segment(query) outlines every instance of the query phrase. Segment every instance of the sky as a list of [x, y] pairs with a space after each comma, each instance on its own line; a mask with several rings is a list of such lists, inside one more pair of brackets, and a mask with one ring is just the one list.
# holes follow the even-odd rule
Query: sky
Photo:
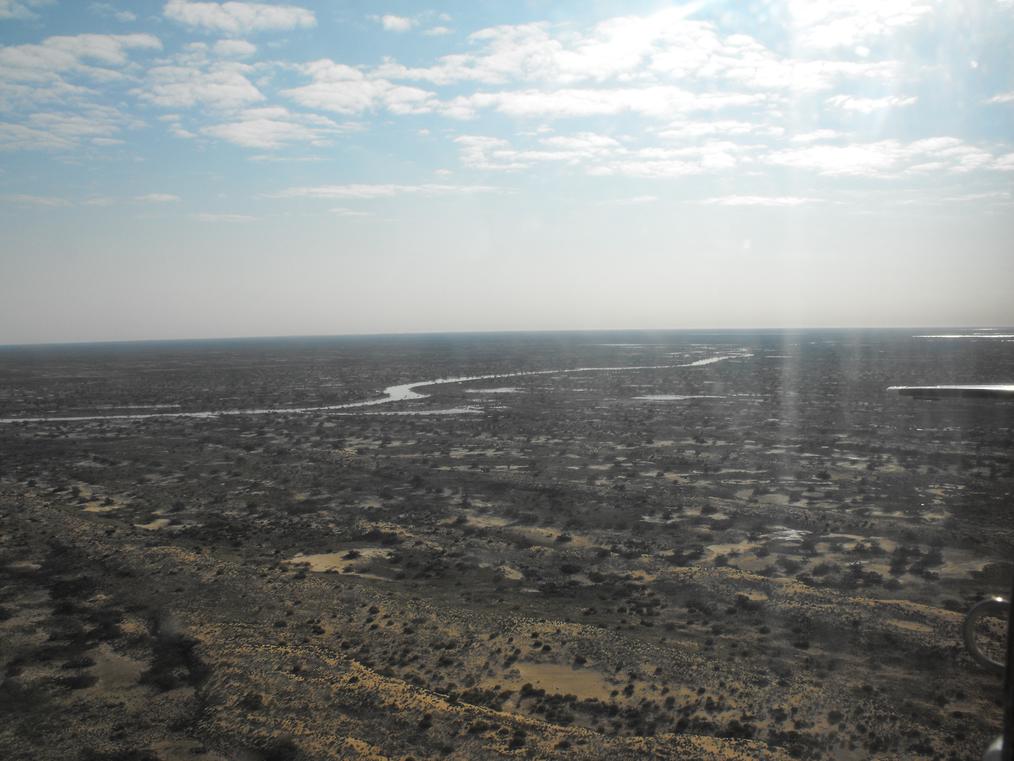
[[788, 0], [672, 3], [598, 0], [575, 2], [192, 2], [188, 0], [0, 0], [0, 344], [240, 336], [503, 330], [870, 326], [1010, 326], [1014, 317], [1014, 0]]

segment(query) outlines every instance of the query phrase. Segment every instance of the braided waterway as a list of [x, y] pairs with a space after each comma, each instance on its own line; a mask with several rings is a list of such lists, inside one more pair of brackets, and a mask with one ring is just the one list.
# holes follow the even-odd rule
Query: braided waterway
[[[279, 414], [298, 414], [318, 412], [339, 412], [343, 410], [370, 407], [398, 402], [424, 399], [430, 395], [417, 392], [419, 388], [457, 383], [545, 375], [588, 372], [606, 372], [673, 369], [711, 365], [725, 360], [752, 357], [751, 353], [741, 352], [702, 359], [683, 364], [628, 366], [594, 367], [525, 371], [468, 376], [451, 377], [394, 385], [386, 387], [381, 398], [363, 401], [331, 405], [300, 407], [282, 407], [214, 410], [210, 411], [181, 411], [67, 416], [16, 417], [0, 418], [1, 423], [69, 422], [105, 420], [142, 420], [160, 418], [211, 418], [225, 416], [237, 416]], [[447, 409], [386, 411], [366, 414], [391, 415], [427, 415], [472, 414], [481, 412], [481, 408], [467, 407], [456, 407]]]

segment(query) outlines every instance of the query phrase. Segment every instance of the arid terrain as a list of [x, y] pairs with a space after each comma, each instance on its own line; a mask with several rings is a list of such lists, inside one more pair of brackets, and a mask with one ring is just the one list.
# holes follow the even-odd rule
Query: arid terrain
[[[887, 392], [890, 385], [1014, 380], [1014, 341], [936, 338], [886, 332], [515, 334], [162, 343], [0, 349], [0, 758], [92, 761], [328, 759], [976, 759], [1000, 726], [1000, 678], [977, 667], [961, 647], [962, 616], [978, 599], [1010, 591], [1014, 542], [1014, 403], [915, 400]], [[1000, 626], [981, 635], [1000, 644]]]

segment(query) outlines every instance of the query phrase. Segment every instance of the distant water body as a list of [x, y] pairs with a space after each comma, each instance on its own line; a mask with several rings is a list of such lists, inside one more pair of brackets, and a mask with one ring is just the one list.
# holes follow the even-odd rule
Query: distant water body
[[[879, 390], [897, 384], [1010, 383], [1014, 378], [1014, 328], [995, 328], [626, 331], [464, 333], [190, 340], [0, 347], [0, 371], [54, 376], [100, 378], [119, 370], [182, 371], [204, 364], [238, 361], [245, 367], [283, 367], [292, 357], [331, 358], [339, 356], [352, 363], [397, 357], [401, 367], [413, 367], [425, 377], [425, 367], [473, 366], [487, 373], [439, 377], [389, 385], [377, 397], [339, 404], [292, 407], [275, 406], [204, 409], [179, 409], [179, 395], [161, 404], [107, 404], [79, 410], [81, 414], [18, 414], [13, 408], [0, 423], [26, 423], [133, 420], [311, 413], [390, 415], [461, 415], [482, 413], [482, 405], [461, 405], [445, 409], [395, 405], [427, 398], [424, 388], [440, 385], [560, 374], [704, 367], [734, 359], [754, 362], [758, 373], [769, 372], [773, 362], [782, 363], [789, 392], [811, 387], [817, 377], [806, 371], [821, 367], [820, 379], [833, 379], [841, 386], [875, 379]], [[680, 397], [719, 395], [725, 391], [696, 389], [687, 393], [666, 388], [664, 393], [642, 395], [641, 401], [681, 401]], [[464, 389], [467, 394], [508, 393], [506, 389]]]
[[[541, 375], [571, 373], [669, 369], [704, 366], [731, 359], [752, 357], [754, 355], [744, 352], [729, 354], [698, 360], [683, 364], [638, 366], [586, 367], [451, 377], [394, 385], [386, 387], [381, 398], [343, 404], [305, 407], [282, 407], [202, 411], [186, 411], [98, 415], [0, 418], [0, 423], [37, 422], [74, 422], [96, 420], [140, 420], [156, 418], [210, 418], [222, 416], [235, 416], [277, 414], [293, 414], [338, 411], [427, 398], [427, 394], [417, 393], [416, 388], [457, 383]], [[467, 414], [479, 412], [478, 409], [466, 407], [443, 410], [412, 410], [377, 414]]]

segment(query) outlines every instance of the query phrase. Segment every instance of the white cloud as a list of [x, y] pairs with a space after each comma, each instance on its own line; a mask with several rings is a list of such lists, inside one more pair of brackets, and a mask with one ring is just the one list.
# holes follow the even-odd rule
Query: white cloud
[[792, 0], [789, 4], [790, 15], [796, 34], [797, 43], [809, 48], [824, 49], [853, 47], [885, 38], [902, 29], [913, 26], [934, 11], [934, 4], [929, 0]]
[[617, 206], [622, 206], [643, 205], [653, 203], [658, 201], [658, 197], [653, 195], [640, 195], [624, 198], [613, 199], [601, 202], [600, 205]]
[[676, 122], [660, 130], [656, 133], [658, 137], [669, 140], [697, 139], [711, 135], [732, 136], [760, 135], [769, 136], [781, 136], [784, 132], [784, 128], [755, 121], [721, 120], [717, 121], [686, 121]]
[[119, 131], [120, 125], [126, 121], [133, 123], [112, 107], [91, 106], [80, 113], [58, 112], [37, 112], [28, 117], [28, 124], [68, 139], [109, 136]]
[[753, 89], [789, 92], [799, 94], [817, 92], [833, 88], [838, 83], [844, 81], [874, 81], [889, 82], [896, 78], [900, 69], [900, 63], [892, 60], [879, 61], [803, 60], [779, 57], [759, 44], [751, 40], [749, 44], [742, 44], [720, 69], [721, 75], [730, 82]]
[[[980, 148], [949, 137], [906, 143], [902, 123], [886, 125], [892, 131], [873, 143], [820, 125], [867, 124], [847, 116], [922, 105], [912, 96], [869, 97], [845, 94], [892, 92], [880, 82], [909, 74], [913, 89], [919, 85], [911, 44], [886, 44], [895, 32], [915, 29], [930, 13], [930, 0], [807, 0], [790, 0], [790, 37], [771, 48], [749, 35], [726, 32], [727, 17], [712, 13], [715, 22], [695, 17], [696, 3], [640, 16], [620, 16], [592, 25], [541, 22], [479, 29], [458, 52], [408, 67], [387, 58], [378, 66], [354, 66], [328, 59], [306, 63], [254, 59], [259, 48], [239, 35], [272, 29], [302, 29], [317, 23], [312, 11], [288, 3], [163, 1], [165, 17], [210, 33], [201, 41], [181, 43], [179, 52], [144, 70], [138, 51], [159, 49], [160, 40], [149, 34], [51, 37], [37, 44], [0, 46], [0, 150], [92, 150], [121, 143], [133, 121], [115, 109], [104, 112], [86, 107], [90, 99], [122, 105], [127, 97], [181, 112], [164, 123], [171, 133], [206, 146], [211, 138], [266, 152], [291, 145], [323, 145], [361, 125], [345, 124], [334, 113], [364, 117], [431, 113], [464, 120], [491, 113], [530, 121], [512, 134], [450, 136], [464, 166], [484, 171], [519, 171], [541, 166], [596, 175], [658, 178], [738, 172], [759, 174], [778, 166], [831, 176], [887, 177], [1014, 170], [1014, 156], [995, 146]], [[375, 16], [373, 31], [451, 32], [434, 11], [408, 16]], [[429, 193], [458, 186], [325, 186], [339, 193]], [[999, 92], [984, 103], [1014, 103], [1014, 92]], [[117, 8], [112, 2], [95, 2], [91, 10], [108, 15]], [[29, 0], [0, 0], [0, 8], [29, 7]], [[427, 122], [434, 144], [444, 134]], [[546, 135], [547, 123], [570, 134]], [[761, 197], [740, 195], [740, 206]]]
[[53, 0], [0, 0], [0, 20], [27, 20], [37, 18], [38, 14], [32, 9], [52, 4]]
[[136, 49], [145, 50], [161, 50], [161, 42], [151, 34], [139, 33], [120, 35], [85, 34], [73, 36], [55, 36], [47, 38], [41, 43], [10, 46], [0, 48], [0, 80], [5, 81], [45, 83], [58, 79], [62, 72], [71, 72], [102, 80], [109, 80], [122, 77], [112, 67], [124, 66], [128, 61], [128, 51]]
[[596, 88], [570, 88], [554, 90], [537, 90], [482, 92], [456, 98], [441, 106], [442, 113], [455, 118], [472, 118], [479, 109], [491, 108], [513, 117], [549, 119], [617, 115], [623, 113], [633, 113], [650, 117], [663, 118], [691, 112], [760, 105], [766, 102], [767, 96], [755, 93], [716, 92], [696, 93], [674, 86], [657, 85], [642, 87]]
[[234, 109], [264, 100], [264, 95], [249, 80], [246, 76], [254, 70], [246, 64], [230, 62], [218, 62], [205, 67], [194, 65], [168, 65], [152, 67], [148, 72], [148, 80], [145, 86], [134, 91], [135, 96], [159, 106], [170, 108], [187, 108], [197, 105], [204, 105], [219, 109]]
[[990, 168], [999, 171], [1014, 171], [1014, 153], [1009, 153], [1004, 155], [996, 157], [989, 167]]
[[839, 131], [828, 129], [819, 129], [814, 131], [794, 134], [791, 138], [791, 142], [798, 143], [807, 143], [839, 139], [846, 136]]
[[324, 161], [326, 157], [319, 155], [282, 155], [269, 153], [267, 154], [255, 154], [248, 157], [250, 161], [277, 163], [314, 163]]
[[589, 174], [597, 176], [623, 176], [641, 178], [664, 178], [723, 173], [739, 166], [743, 160], [739, 154], [750, 149], [732, 143], [715, 141], [698, 145], [693, 145], [678, 149], [643, 148], [612, 160], [590, 164], [587, 170]]
[[694, 6], [669, 9], [647, 16], [618, 17], [601, 22], [584, 33], [564, 32], [558, 36], [550, 24], [542, 22], [490, 27], [469, 35], [469, 41], [478, 48], [478, 52], [443, 56], [431, 67], [407, 68], [392, 64], [391, 76], [430, 81], [439, 84], [468, 80], [497, 84], [518, 80], [551, 82], [559, 85], [591, 80], [600, 82], [631, 75], [646, 64], [660, 49], [677, 48], [699, 50], [702, 37], [714, 36], [713, 28], [708, 22], [692, 21], [685, 18]]
[[818, 202], [820, 199], [794, 196], [762, 196], [740, 195], [730, 195], [726, 196], [703, 199], [701, 203], [709, 205], [732, 206], [793, 207]]
[[904, 107], [914, 105], [917, 101], [917, 97], [888, 96], [877, 98], [867, 98], [844, 95], [836, 95], [827, 99], [826, 103], [831, 106], [843, 110], [867, 114], [882, 109]]
[[274, 149], [288, 143], [305, 143], [318, 146], [328, 143], [331, 136], [354, 128], [349, 125], [340, 125], [325, 117], [311, 114], [295, 114], [282, 107], [267, 107], [246, 109], [238, 113], [232, 120], [204, 127], [202, 133], [245, 147], [261, 149]]
[[524, 169], [530, 167], [530, 162], [521, 160], [518, 153], [506, 139], [483, 136], [471, 136], [467, 135], [454, 138], [454, 142], [458, 144], [461, 150], [461, 160], [466, 166], [484, 170], [499, 170], [510, 171]]
[[540, 141], [543, 145], [568, 151], [575, 151], [587, 154], [594, 154], [604, 151], [609, 151], [621, 147], [620, 142], [609, 136], [588, 132], [583, 132], [572, 135], [565, 135], [546, 137]]
[[47, 132], [20, 124], [0, 122], [0, 151], [23, 150], [44, 150], [67, 149], [75, 147], [75, 142]]
[[137, 15], [133, 12], [128, 10], [120, 9], [110, 3], [104, 2], [91, 2], [89, 8], [92, 12], [104, 16], [111, 17], [120, 22], [125, 23], [133, 22], [137, 20]]
[[[160, 40], [153, 35], [145, 33], [132, 33], [117, 35], [93, 34], [81, 34], [73, 36], [59, 36], [49, 37], [42, 43], [42, 47], [51, 51], [58, 51], [79, 59], [92, 59], [108, 65], [122, 65], [127, 63], [128, 59], [127, 51], [133, 49], [161, 50], [162, 46]], [[32, 46], [20, 46], [26, 48]]]
[[69, 83], [59, 76], [51, 81], [42, 84], [36, 83], [21, 83], [2, 81], [3, 72], [0, 72], [0, 111], [12, 112], [40, 106], [50, 102], [70, 103], [80, 101], [98, 93], [91, 88]]
[[988, 192], [968, 193], [943, 197], [937, 200], [944, 203], [975, 203], [984, 202], [1007, 203], [1011, 202], [1012, 198], [1011, 192], [1007, 191], [986, 191]]
[[883, 141], [882, 143], [841, 146], [817, 146], [776, 151], [766, 157], [766, 162], [791, 168], [814, 171], [827, 175], [877, 175], [891, 171], [897, 166], [899, 145], [896, 141]]
[[325, 59], [302, 65], [298, 68], [313, 79], [311, 84], [282, 91], [283, 95], [308, 108], [316, 108], [344, 114], [353, 114], [380, 108], [384, 108], [395, 114], [425, 113], [433, 110], [436, 104], [434, 93], [422, 89], [395, 84], [381, 77], [368, 76], [356, 68]]
[[179, 196], [167, 193], [154, 192], [127, 198], [117, 198], [109, 196], [92, 196], [80, 202], [82, 206], [108, 207], [124, 203], [151, 204], [168, 204], [177, 203], [182, 200]]
[[668, 178], [690, 176], [704, 174], [707, 168], [699, 162], [678, 159], [634, 160], [615, 161], [605, 165], [589, 167], [588, 174], [595, 176], [623, 176], [639, 178]]
[[415, 21], [410, 18], [389, 14], [385, 14], [378, 19], [384, 30], [395, 32], [404, 32], [408, 31], [415, 25]]
[[216, 42], [213, 47], [214, 53], [218, 56], [228, 58], [247, 58], [256, 53], [257, 47], [248, 41], [236, 39], [224, 39]]
[[448, 35], [454, 33], [451, 28], [444, 26], [434, 26], [423, 31], [423, 35], [432, 37]]
[[0, 203], [10, 204], [24, 206], [57, 207], [64, 207], [72, 205], [68, 200], [59, 197], [30, 195], [26, 194], [0, 194]]
[[350, 217], [363, 217], [374, 216], [371, 212], [344, 207], [335, 207], [328, 210], [337, 216]]
[[173, 123], [169, 125], [169, 130], [173, 135], [182, 139], [194, 139], [198, 137], [196, 133], [183, 127], [178, 123]]
[[123, 129], [140, 125], [137, 120], [125, 115], [116, 108], [106, 106], [88, 105], [78, 112], [58, 111], [39, 111], [24, 117], [21, 123], [0, 123], [0, 150], [68, 150], [79, 148], [85, 141], [99, 146], [119, 143], [113, 138]]
[[745, 34], [721, 35], [713, 22], [687, 18], [697, 7], [694, 3], [645, 15], [610, 18], [584, 31], [542, 23], [497, 26], [474, 32], [468, 40], [478, 50], [442, 56], [431, 66], [409, 67], [390, 61], [378, 67], [378, 75], [393, 79], [415, 79], [442, 85], [465, 81], [500, 84], [518, 81], [561, 87], [586, 82], [602, 83], [616, 81], [631, 86], [678, 82], [682, 87], [697, 81], [714, 93], [716, 81], [754, 89], [808, 92], [827, 89], [843, 79], [889, 80], [898, 74], [897, 61], [798, 60], [779, 55]]
[[386, 198], [405, 195], [440, 196], [497, 192], [499, 188], [491, 186], [475, 185], [420, 184], [416, 185], [391, 184], [347, 184], [343, 185], [334, 185], [295, 187], [283, 190], [271, 196], [279, 198], [346, 199], [367, 199]]
[[914, 175], [943, 172], [964, 173], [979, 169], [1008, 171], [1007, 156], [997, 156], [954, 137], [935, 137], [907, 143], [894, 139], [868, 143], [857, 143], [849, 145], [817, 145], [773, 151], [760, 159], [766, 163], [833, 176], [895, 177], [904, 174]]
[[250, 215], [227, 213], [212, 213], [202, 212], [192, 215], [196, 220], [204, 222], [248, 222], [255, 221], [256, 217]]
[[843, 79], [890, 79], [897, 73], [898, 63], [890, 60], [870, 61], [841, 60], [824, 58], [797, 58], [777, 53], [749, 35], [738, 33], [723, 35], [709, 22], [684, 20], [660, 35], [658, 44], [650, 52], [646, 68], [654, 74], [681, 81], [692, 79], [708, 84], [718, 80], [731, 85], [774, 91], [811, 92], [827, 89]]
[[181, 201], [180, 197], [176, 195], [164, 193], [150, 193], [139, 196], [136, 196], [133, 200], [137, 202], [144, 203], [164, 204], [165, 203], [175, 203]]
[[189, 26], [235, 35], [264, 31], [280, 31], [313, 27], [317, 24], [314, 13], [299, 6], [233, 1], [221, 3], [215, 2], [191, 2], [187, 0], [168, 0], [164, 8], [165, 17]]
[[678, 147], [628, 147], [611, 137], [589, 133], [579, 133], [571, 136], [542, 137], [534, 147], [519, 148], [502, 138], [473, 135], [460, 136], [454, 139], [460, 148], [462, 163], [472, 168], [484, 170], [509, 171], [523, 170], [540, 163], [582, 167], [590, 175], [618, 175], [634, 177], [671, 177], [722, 172], [740, 165], [756, 147], [724, 141], [706, 141]]
[[394, 64], [389, 65], [390, 76], [398, 78], [419, 79], [439, 84], [470, 80], [493, 84], [500, 84], [515, 80], [542, 81], [565, 83], [594, 78], [603, 79], [620, 73], [631, 65], [629, 56], [618, 62], [603, 45], [596, 50], [586, 49], [582, 52], [566, 49], [562, 42], [552, 36], [548, 25], [543, 23], [532, 23], [520, 25], [506, 25], [480, 30], [469, 36], [469, 41], [481, 48], [477, 53], [455, 54], [442, 57], [432, 67], [408, 68]]
[[[159, 50], [162, 44], [154, 35], [140, 33], [120, 35], [89, 34], [48, 37], [40, 43], [0, 47], [0, 109], [18, 115], [0, 126], [0, 150], [71, 150], [87, 142], [97, 147], [118, 144], [117, 133], [125, 127], [138, 125], [138, 120], [127, 116], [116, 107], [88, 101], [96, 98], [112, 83], [128, 80], [131, 51]], [[96, 89], [67, 81], [68, 77], [83, 77], [99, 85]]]
[[467, 135], [454, 138], [461, 151], [461, 160], [466, 165], [477, 169], [509, 171], [524, 169], [540, 162], [553, 162], [571, 164], [578, 164], [606, 158], [625, 151], [620, 143], [612, 137], [586, 132], [565, 136], [543, 137], [536, 148], [516, 149], [506, 140], [494, 137]]

